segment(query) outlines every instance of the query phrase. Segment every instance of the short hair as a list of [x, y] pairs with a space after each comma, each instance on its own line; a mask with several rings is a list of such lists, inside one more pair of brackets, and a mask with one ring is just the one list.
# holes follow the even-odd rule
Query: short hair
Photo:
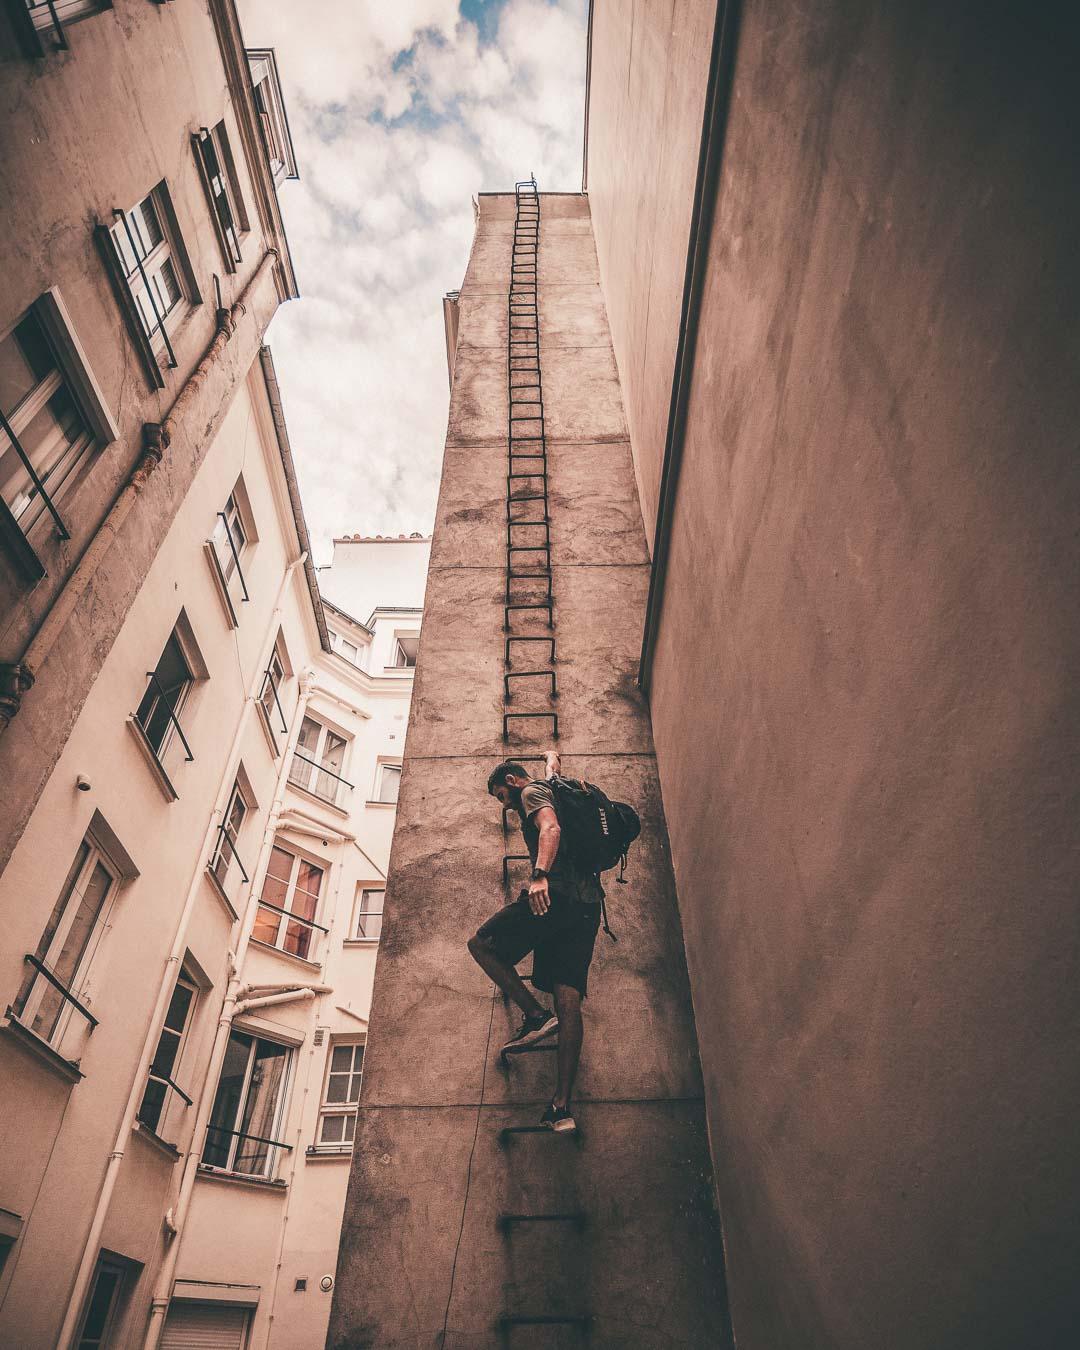
[[531, 776], [528, 770], [519, 762], [508, 760], [499, 764], [488, 777], [487, 788], [489, 795], [493, 795], [497, 787], [505, 786], [508, 775], [529, 779]]

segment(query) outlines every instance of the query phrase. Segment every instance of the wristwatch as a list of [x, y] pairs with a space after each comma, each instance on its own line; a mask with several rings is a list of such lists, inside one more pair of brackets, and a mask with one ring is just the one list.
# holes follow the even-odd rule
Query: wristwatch
[[539, 867], [533, 867], [531, 879], [535, 880], [545, 879], [549, 876], [546, 870]]

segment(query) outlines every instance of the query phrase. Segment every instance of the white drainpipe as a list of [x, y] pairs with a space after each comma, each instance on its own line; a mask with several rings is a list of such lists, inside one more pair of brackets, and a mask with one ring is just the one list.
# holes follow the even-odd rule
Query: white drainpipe
[[[217, 1083], [235, 1015], [242, 1010], [240, 976], [258, 909], [261, 885], [283, 807], [290, 764], [314, 681], [310, 671], [306, 671], [300, 678], [300, 691], [283, 754], [274, 796], [268, 815], [261, 847], [242, 919], [232, 928], [236, 943], [230, 955], [230, 974], [210, 1056], [206, 1066], [200, 1088], [196, 1094], [196, 1120], [185, 1159], [177, 1199], [170, 1211], [175, 1234], [163, 1259], [153, 1290], [149, 1319], [142, 1350], [157, 1350], [170, 1300], [177, 1262]], [[314, 989], [305, 992], [306, 997], [315, 997]]]
[[165, 963], [157, 996], [114, 1145], [110, 1155], [57, 1342], [58, 1347], [67, 1347], [73, 1338], [96, 1264], [101, 1235], [127, 1144], [145, 1088], [146, 1081], [186, 947], [187, 932], [206, 861], [211, 853], [218, 826], [227, 806], [237, 768], [239, 749], [249, 713], [258, 699], [263, 671], [268, 664], [279, 624], [285, 590], [295, 570], [306, 561], [306, 551], [287, 567], [283, 575], [263, 646], [263, 656], [242, 709], [226, 760], [213, 811], [195, 864], [169, 955]]

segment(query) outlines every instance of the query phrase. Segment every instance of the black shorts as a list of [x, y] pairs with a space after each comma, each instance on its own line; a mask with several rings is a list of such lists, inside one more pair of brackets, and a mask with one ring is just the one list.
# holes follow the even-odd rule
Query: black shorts
[[486, 941], [498, 957], [507, 964], [515, 965], [530, 952], [534, 952], [532, 983], [535, 988], [551, 993], [556, 983], [575, 988], [584, 998], [587, 994], [588, 973], [600, 920], [601, 905], [568, 900], [552, 892], [550, 909], [543, 915], [534, 915], [529, 907], [527, 892], [523, 890], [519, 896], [486, 921], [478, 930], [478, 936]]

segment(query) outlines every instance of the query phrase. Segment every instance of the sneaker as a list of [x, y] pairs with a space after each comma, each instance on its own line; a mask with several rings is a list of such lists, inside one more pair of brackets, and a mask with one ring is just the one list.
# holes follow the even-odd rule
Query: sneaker
[[558, 1030], [558, 1019], [553, 1012], [544, 1010], [539, 1013], [525, 1016], [519, 1028], [502, 1048], [502, 1053], [513, 1053], [549, 1037]]
[[577, 1127], [569, 1106], [558, 1107], [552, 1102], [546, 1110], [540, 1120], [540, 1125], [549, 1128], [556, 1132], [575, 1132]]

